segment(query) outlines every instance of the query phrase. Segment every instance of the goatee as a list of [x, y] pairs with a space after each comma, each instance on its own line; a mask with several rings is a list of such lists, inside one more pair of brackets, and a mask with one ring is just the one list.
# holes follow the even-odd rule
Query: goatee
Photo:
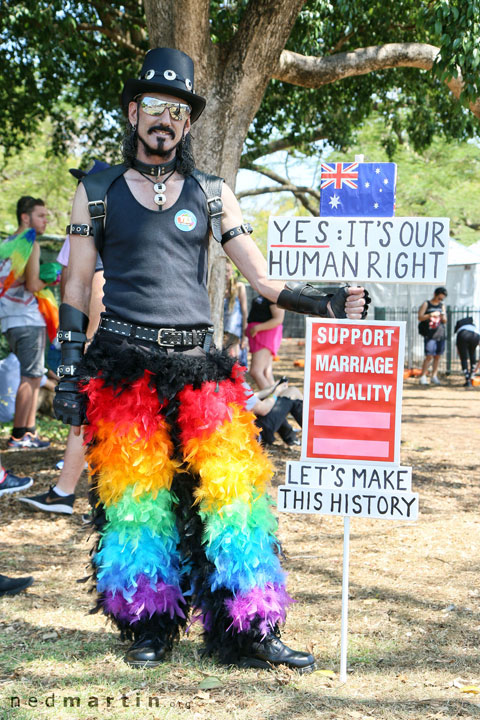
[[[157, 148], [152, 148], [138, 133], [138, 138], [142, 144], [146, 155], [149, 156], [167, 157], [173, 152], [174, 152], [178, 144], [168, 150], [164, 150], [164, 145], [167, 138], [163, 136], [157, 136], [156, 139]], [[148, 131], [148, 135], [152, 134], [156, 131], [163, 131], [169, 134], [173, 138], [175, 137], [174, 132], [167, 126], [152, 126]]]

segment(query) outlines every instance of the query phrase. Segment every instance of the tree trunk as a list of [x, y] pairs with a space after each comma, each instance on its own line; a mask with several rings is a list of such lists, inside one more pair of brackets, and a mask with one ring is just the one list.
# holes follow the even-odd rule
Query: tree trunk
[[[200, 119], [196, 122], [191, 131], [196, 162], [200, 169], [222, 176], [233, 190], [246, 135], [263, 98], [273, 68], [278, 66], [280, 56], [304, 0], [256, 0], [247, 7], [237, 32], [235, 42], [227, 50], [211, 43], [210, 36], [208, 0], [144, 0], [150, 47], [167, 46], [182, 50], [191, 56], [195, 63], [195, 92], [207, 97], [207, 105]], [[221, 345], [223, 321], [223, 300], [225, 288], [225, 254], [220, 245], [211, 239], [209, 255], [209, 289], [216, 344]]]

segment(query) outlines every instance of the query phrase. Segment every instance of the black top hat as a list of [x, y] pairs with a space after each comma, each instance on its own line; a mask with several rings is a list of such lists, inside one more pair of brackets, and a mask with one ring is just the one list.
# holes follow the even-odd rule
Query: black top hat
[[197, 120], [205, 107], [206, 99], [193, 93], [194, 83], [194, 67], [193, 60], [184, 52], [169, 48], [156, 48], [149, 51], [146, 56], [138, 79], [128, 79], [125, 83], [121, 98], [122, 105], [125, 109], [137, 95], [150, 92], [163, 92], [186, 101], [192, 107], [191, 122]]

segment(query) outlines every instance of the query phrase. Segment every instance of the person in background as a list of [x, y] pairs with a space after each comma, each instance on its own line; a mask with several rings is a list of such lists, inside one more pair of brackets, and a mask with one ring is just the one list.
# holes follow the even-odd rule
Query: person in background
[[[17, 476], [9, 471], [4, 469], [0, 462], [0, 496], [24, 490], [31, 486], [34, 482], [32, 477], [28, 476], [24, 477]], [[34, 582], [33, 577], [29, 577], [11, 578], [4, 575], [0, 574], [0, 596], [16, 595], [30, 586]]]
[[[19, 501], [24, 503], [32, 509], [57, 514], [72, 514], [75, 500], [75, 490], [85, 466], [85, 452], [83, 444], [83, 433], [76, 435], [70, 427], [63, 464], [57, 483], [49, 488], [48, 492], [30, 497], [19, 498]], [[103, 267], [100, 257], [98, 256], [93, 280], [89, 312], [90, 321], [87, 330], [87, 337], [91, 340], [98, 326], [100, 315], [104, 308], [102, 303], [104, 278], [103, 273]], [[69, 235], [67, 235], [63, 245], [57, 257], [57, 262], [63, 266], [60, 288], [62, 300], [65, 284], [65, 277], [69, 259], [70, 249]], [[105, 169], [110, 166], [106, 163], [96, 160], [92, 168], [87, 172], [77, 169], [70, 169], [70, 173], [78, 180], [85, 176]]]
[[5, 596], [12, 596], [18, 594], [32, 585], [34, 581], [34, 578], [30, 576], [17, 578], [11, 578], [4, 575], [0, 574], [0, 597]]
[[245, 285], [237, 280], [235, 274], [232, 264], [227, 260], [226, 269], [226, 286], [224, 304], [224, 349], [226, 349], [231, 357], [239, 357], [240, 351], [245, 349], [247, 345], [246, 331], [247, 323], [247, 299]]
[[[246, 382], [244, 387], [247, 391], [247, 398], [246, 407], [254, 413], [256, 417], [255, 423], [260, 430], [259, 441], [265, 445], [271, 445], [275, 440], [275, 433], [280, 432], [287, 420], [289, 413], [302, 428], [303, 406], [303, 397], [301, 391], [296, 387], [288, 387], [288, 381], [281, 379], [278, 383], [255, 394]], [[286, 444], [293, 445], [300, 444], [298, 440]]]
[[436, 385], [441, 384], [437, 374], [440, 359], [445, 350], [446, 325], [447, 319], [444, 305], [444, 301], [448, 294], [445, 287], [437, 287], [434, 292], [433, 299], [424, 301], [419, 309], [418, 316], [420, 334], [424, 337], [424, 345], [425, 357], [419, 379], [420, 385], [426, 385], [430, 383], [427, 374], [430, 364], [433, 360], [431, 382]]
[[282, 340], [283, 326], [285, 311], [270, 300], [259, 295], [252, 302], [247, 321], [247, 333], [249, 340], [250, 351], [252, 355], [249, 373], [261, 391], [275, 383], [273, 372], [273, 358], [277, 353]]
[[14, 475], [13, 473], [5, 469], [0, 462], [0, 496], [13, 493], [27, 489], [34, 483], [33, 478], [29, 476], [22, 477]]
[[456, 334], [456, 343], [458, 352], [461, 362], [463, 372], [465, 376], [465, 381], [464, 385], [467, 390], [473, 388], [472, 379], [475, 369], [475, 361], [476, 349], [480, 341], [480, 334], [473, 321], [473, 317], [469, 316], [464, 318], [459, 319], [456, 324], [454, 330]]
[[[30, 253], [22, 275], [13, 279], [12, 260], [8, 257], [0, 261], [0, 307], [1, 329], [6, 337], [12, 352], [18, 357], [21, 368], [21, 380], [16, 394], [15, 411], [12, 434], [7, 444], [10, 449], [18, 450], [27, 448], [42, 449], [49, 447], [50, 442], [39, 437], [36, 430], [36, 411], [41, 379], [44, 373], [44, 359], [46, 330], [46, 323], [34, 294], [46, 287], [47, 283], [40, 280], [40, 247], [37, 241], [26, 239], [25, 255]], [[43, 200], [24, 195], [18, 200], [17, 207], [18, 228], [15, 233], [4, 241], [5, 245], [29, 229], [33, 229], [37, 235], [42, 235], [45, 231], [47, 223], [47, 211]]]

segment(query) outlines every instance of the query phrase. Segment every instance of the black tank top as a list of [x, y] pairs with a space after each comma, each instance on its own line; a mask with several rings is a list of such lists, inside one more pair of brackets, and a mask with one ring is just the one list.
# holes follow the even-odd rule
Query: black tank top
[[271, 306], [275, 303], [262, 296], [258, 296], [253, 299], [247, 321], [248, 323], [253, 322], [257, 322], [262, 323], [272, 319]]
[[161, 212], [147, 209], [135, 199], [122, 175], [112, 185], [107, 194], [107, 210], [105, 230], [105, 241], [102, 253], [105, 280], [104, 291], [104, 303], [107, 314], [135, 324], [156, 327], [205, 327], [211, 323], [209, 298], [206, 286], [208, 261], [208, 218], [204, 193], [193, 178], [186, 176], [180, 196], [173, 206]]
[[[429, 326], [428, 336], [430, 339], [441, 340], [445, 338], [446, 334], [446, 329], [443, 323], [440, 322], [432, 327]], [[435, 312], [444, 313], [444, 306], [443, 302], [436, 304], [433, 303], [429, 300], [427, 300], [427, 307], [424, 314], [431, 314]]]

